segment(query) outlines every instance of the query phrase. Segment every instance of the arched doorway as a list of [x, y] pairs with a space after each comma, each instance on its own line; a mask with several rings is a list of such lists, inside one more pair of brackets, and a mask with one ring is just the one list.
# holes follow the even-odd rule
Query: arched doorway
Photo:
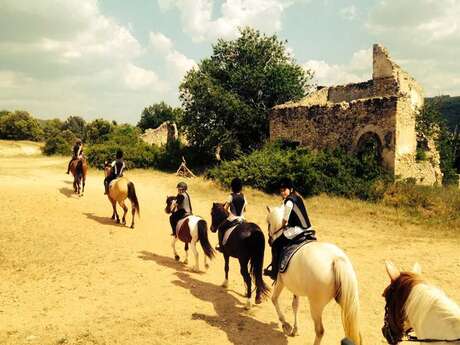
[[382, 149], [383, 151], [382, 143], [379, 137], [376, 133], [372, 132], [366, 132], [360, 136], [357, 142], [356, 148], [356, 152], [358, 157], [361, 161], [367, 165], [372, 166], [379, 165], [377, 166], [382, 166]]

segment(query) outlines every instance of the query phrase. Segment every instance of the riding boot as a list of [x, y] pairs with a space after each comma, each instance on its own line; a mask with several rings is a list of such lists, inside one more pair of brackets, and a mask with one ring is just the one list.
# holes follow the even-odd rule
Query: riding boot
[[270, 265], [266, 268], [264, 270], [264, 274], [265, 276], [269, 276], [272, 280], [276, 280], [277, 278], [279, 262], [278, 248], [276, 246], [272, 246], [272, 261]]
[[223, 243], [222, 245], [223, 239], [223, 231], [218, 231], [218, 246], [215, 247], [216, 250], [222, 253], [223, 253]]

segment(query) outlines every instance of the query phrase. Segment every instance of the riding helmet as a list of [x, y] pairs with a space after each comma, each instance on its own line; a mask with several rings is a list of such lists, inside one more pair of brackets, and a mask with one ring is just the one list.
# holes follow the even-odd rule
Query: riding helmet
[[180, 182], [177, 184], [177, 188], [184, 189], [182, 190], [187, 190], [187, 188], [188, 188], [186, 183], [184, 182]]
[[237, 178], [234, 178], [231, 182], [231, 188], [234, 193], [238, 193], [241, 192], [243, 185], [241, 179]]
[[291, 179], [287, 177], [285, 177], [280, 180], [279, 187], [281, 189], [293, 189], [293, 183]]

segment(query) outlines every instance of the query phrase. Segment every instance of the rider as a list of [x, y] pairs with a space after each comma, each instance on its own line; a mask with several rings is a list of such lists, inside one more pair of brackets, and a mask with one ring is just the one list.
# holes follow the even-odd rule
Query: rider
[[110, 182], [115, 179], [123, 176], [123, 172], [125, 168], [125, 164], [123, 158], [123, 151], [119, 148], [116, 153], [116, 160], [111, 163], [111, 171], [109, 175], [105, 177], [104, 181], [105, 191], [104, 195], [108, 194], [108, 190]]
[[192, 210], [191, 201], [190, 197], [187, 191], [188, 187], [185, 182], [179, 182], [177, 185], [178, 193], [175, 199], [176, 203], [175, 209], [172, 213], [170, 217], [170, 222], [172, 229], [172, 236], [176, 236], [176, 228], [178, 221], [192, 214]]
[[[244, 212], [246, 211], [247, 202], [245, 197], [242, 191], [243, 185], [241, 179], [235, 177], [231, 182], [231, 188], [232, 192], [229, 196], [228, 200], [224, 205], [225, 210], [230, 213], [227, 219], [227, 228], [234, 224], [243, 222], [245, 220], [244, 216]], [[222, 251], [222, 244], [224, 233], [222, 230], [218, 234], [219, 245], [216, 248], [216, 250]]]
[[66, 173], [69, 174], [70, 168], [71, 165], [73, 161], [77, 159], [81, 159], [83, 154], [83, 144], [81, 139], [77, 139], [76, 142], [73, 147], [73, 155], [68, 165], [68, 168]]
[[279, 259], [285, 247], [291, 243], [295, 243], [294, 239], [308, 230], [311, 230], [311, 224], [302, 198], [294, 189], [292, 181], [288, 178], [282, 178], [280, 185], [280, 194], [283, 198], [284, 212], [281, 229], [282, 234], [271, 243], [272, 249], [272, 254], [271, 271], [268, 267], [264, 270], [264, 274], [276, 281], [279, 267]]

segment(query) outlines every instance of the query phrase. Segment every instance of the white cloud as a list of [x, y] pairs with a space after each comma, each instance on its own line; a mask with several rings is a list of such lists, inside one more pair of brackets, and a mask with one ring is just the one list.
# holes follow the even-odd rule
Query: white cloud
[[229, 39], [237, 36], [239, 27], [249, 26], [254, 27], [268, 33], [273, 33], [281, 30], [281, 18], [284, 11], [295, 2], [300, 0], [224, 0], [220, 7], [220, 16], [213, 18], [214, 1], [210, 0], [158, 0], [160, 8], [164, 11], [175, 9], [179, 11], [181, 15], [181, 20], [184, 31], [191, 36], [193, 41], [213, 41], [217, 38], [222, 38]]
[[343, 19], [351, 21], [355, 20], [357, 17], [358, 13], [357, 9], [355, 5], [351, 5], [346, 7], [345, 7], [340, 10], [340, 14]]
[[159, 32], [151, 32], [149, 36], [151, 45], [155, 52], [160, 53], [166, 63], [167, 67], [177, 82], [180, 79], [184, 76], [186, 72], [196, 66], [196, 62], [194, 60], [187, 57], [175, 49], [172, 40], [163, 34]]
[[372, 49], [367, 49], [365, 50], [360, 50], [354, 53], [349, 63], [347, 64], [330, 64], [322, 60], [309, 60], [302, 65], [307, 69], [311, 69], [315, 72], [314, 79], [315, 83], [323, 86], [338, 85], [359, 82], [367, 80], [371, 78], [372, 64]]
[[171, 89], [170, 85], [160, 80], [155, 71], [142, 67], [138, 61], [146, 52], [129, 28], [119, 24], [116, 20], [101, 13], [96, 0], [43, 0], [28, 2], [9, 0], [2, 0], [0, 15], [2, 26], [0, 33], [1, 64], [0, 79], [0, 108], [16, 109], [26, 109], [45, 117], [67, 115], [72, 113], [89, 117], [106, 116], [120, 120], [135, 122], [130, 116], [137, 116], [145, 105], [164, 98]]

